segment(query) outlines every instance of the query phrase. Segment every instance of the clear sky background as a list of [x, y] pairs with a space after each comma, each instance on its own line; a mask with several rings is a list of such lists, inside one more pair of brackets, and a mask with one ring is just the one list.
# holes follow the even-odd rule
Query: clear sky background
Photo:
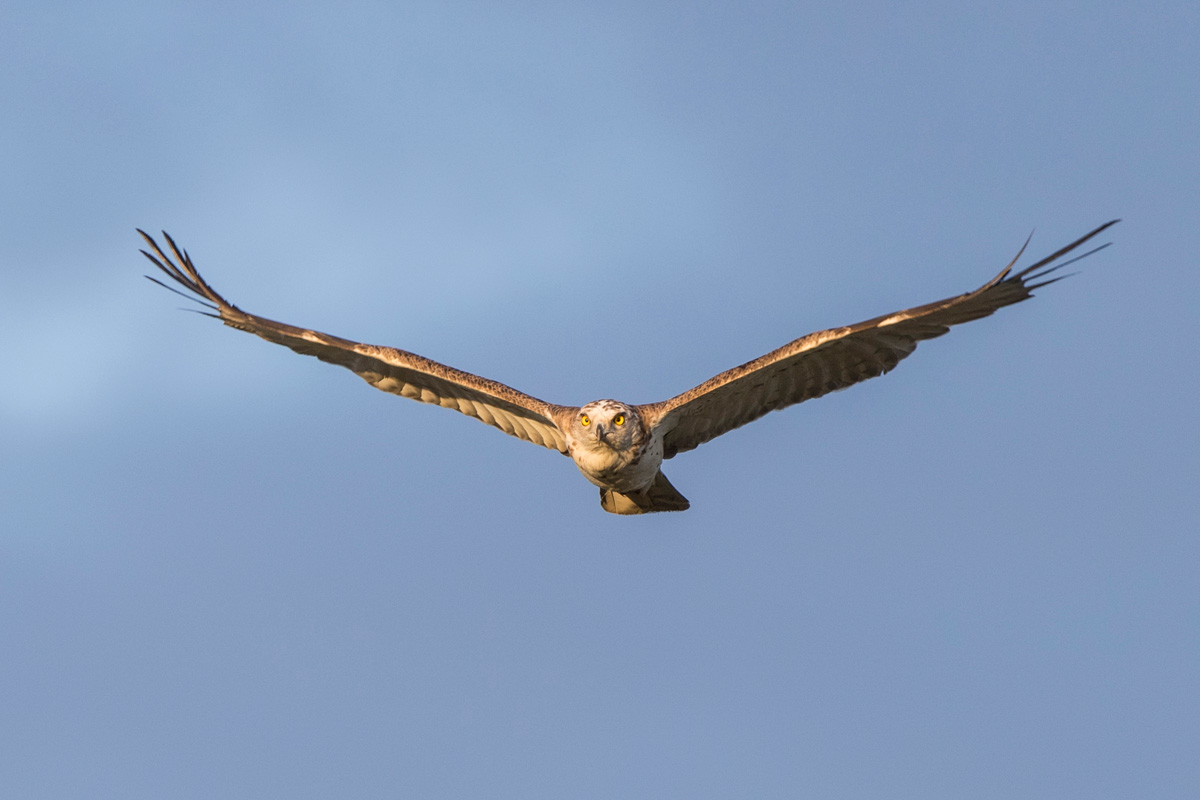
[[[1195, 3], [771, 3], [5, 3], [0, 17], [0, 795], [16, 798], [494, 797], [499, 798], [1195, 797], [1200, 783], [1200, 619], [1196, 308], [1200, 293], [1200, 14]], [[559, 402], [661, 400], [802, 334], [959, 293], [990, 279], [1037, 227], [1029, 254], [1038, 258], [1113, 217], [1112, 246], [1033, 300], [928, 343], [889, 376], [763, 419], [665, 464], [692, 510], [630, 519], [608, 515], [570, 461], [449, 412], [373, 391], [351, 374], [175, 309], [186, 303], [147, 282], [135, 227], [172, 232], [219, 291], [249, 311], [367, 342], [399, 346]]]

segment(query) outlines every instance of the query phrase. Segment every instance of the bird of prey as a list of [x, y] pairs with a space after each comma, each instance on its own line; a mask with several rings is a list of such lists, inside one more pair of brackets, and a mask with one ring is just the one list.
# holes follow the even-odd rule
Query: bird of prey
[[689, 502], [661, 472], [661, 462], [779, 409], [833, 392], [888, 372], [914, 351], [918, 342], [944, 335], [951, 326], [987, 316], [1000, 308], [1029, 298], [1033, 290], [1067, 276], [1050, 274], [1107, 246], [1102, 245], [1067, 260], [1059, 260], [1119, 221], [1114, 219], [1025, 269], [1012, 273], [1025, 248], [997, 275], [975, 291], [850, 325], [808, 334], [754, 360], [728, 370], [670, 399], [639, 406], [605, 398], [579, 406], [554, 405], [499, 383], [399, 349], [359, 343], [250, 314], [229, 303], [200, 276], [188, 254], [163, 231], [171, 256], [139, 229], [152, 252], [140, 251], [183, 291], [146, 275], [157, 284], [207, 306], [224, 324], [326, 362], [346, 367], [380, 390], [459, 411], [518, 438], [569, 455], [585, 478], [599, 488], [602, 509], [618, 515], [687, 510]]

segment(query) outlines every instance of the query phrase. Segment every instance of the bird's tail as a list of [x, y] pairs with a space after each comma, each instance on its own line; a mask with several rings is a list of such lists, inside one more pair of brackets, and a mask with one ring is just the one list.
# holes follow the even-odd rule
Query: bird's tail
[[608, 489], [600, 489], [601, 505], [604, 510], [614, 514], [629, 515], [669, 511], [682, 511], [689, 508], [690, 503], [668, 480], [660, 470], [647, 490], [640, 492], [624, 494]]

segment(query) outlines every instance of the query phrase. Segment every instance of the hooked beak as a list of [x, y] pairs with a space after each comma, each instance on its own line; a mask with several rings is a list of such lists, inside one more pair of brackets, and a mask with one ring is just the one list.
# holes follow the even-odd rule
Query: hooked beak
[[606, 432], [602, 424], [597, 423], [595, 426], [595, 430], [597, 438], [600, 442], [606, 443], [605, 438]]

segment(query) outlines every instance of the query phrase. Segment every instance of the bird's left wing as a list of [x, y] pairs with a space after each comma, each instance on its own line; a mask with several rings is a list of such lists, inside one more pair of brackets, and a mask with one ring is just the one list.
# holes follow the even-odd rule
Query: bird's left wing
[[168, 289], [200, 302], [215, 311], [209, 315], [220, 319], [227, 325], [253, 334], [302, 354], [350, 369], [376, 388], [402, 396], [456, 410], [523, 440], [566, 453], [565, 436], [554, 420], [565, 415], [569, 418], [574, 409], [547, 403], [500, 383], [465, 372], [403, 350], [359, 343], [277, 322], [241, 311], [212, 289], [198, 273], [186, 251], [179, 249], [169, 235], [163, 234], [175, 260], [168, 256], [148, 234], [138, 230], [153, 252], [140, 251], [168, 277], [189, 293], [182, 292], [150, 276], [151, 280]]
[[917, 342], [946, 334], [951, 326], [987, 316], [1000, 308], [1030, 298], [1032, 290], [1062, 278], [1045, 276], [1108, 245], [1104, 245], [1062, 263], [1053, 263], [1117, 222], [1113, 220], [1020, 272], [1009, 274], [1024, 248], [1003, 271], [985, 285], [972, 292], [851, 325], [813, 333], [793, 341], [757, 359], [727, 371], [669, 400], [638, 407], [642, 418], [651, 427], [662, 426], [665, 458], [669, 458], [773, 411], [841, 389], [888, 372], [915, 349]]

